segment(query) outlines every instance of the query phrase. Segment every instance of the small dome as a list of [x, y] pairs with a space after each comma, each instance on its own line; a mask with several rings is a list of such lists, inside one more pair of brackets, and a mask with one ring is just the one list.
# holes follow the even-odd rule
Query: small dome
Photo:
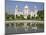
[[24, 8], [28, 8], [27, 4]]

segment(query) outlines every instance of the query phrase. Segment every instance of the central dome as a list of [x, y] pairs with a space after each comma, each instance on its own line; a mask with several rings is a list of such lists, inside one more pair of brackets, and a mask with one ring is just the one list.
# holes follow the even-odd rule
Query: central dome
[[28, 8], [28, 6], [26, 4], [24, 8]]

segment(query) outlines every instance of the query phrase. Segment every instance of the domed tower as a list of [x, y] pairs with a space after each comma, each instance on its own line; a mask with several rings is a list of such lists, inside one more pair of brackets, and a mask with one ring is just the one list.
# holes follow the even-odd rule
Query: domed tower
[[24, 11], [24, 18], [28, 19], [27, 18], [28, 13], [29, 15], [29, 7], [26, 5], [25, 4]]
[[15, 13], [15, 18], [17, 14], [18, 15], [19, 8], [16, 4]]
[[34, 6], [34, 12], [35, 18], [37, 15], [37, 13], [38, 11], [36, 6]]
[[36, 6], [33, 6], [33, 11], [32, 16], [36, 17], [37, 15], [37, 13], [38, 11]]

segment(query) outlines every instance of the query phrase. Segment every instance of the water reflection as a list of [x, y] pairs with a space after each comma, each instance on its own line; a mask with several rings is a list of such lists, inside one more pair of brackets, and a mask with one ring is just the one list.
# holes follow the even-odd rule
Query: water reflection
[[[8, 26], [10, 25], [6, 23], [5, 26], [5, 32], [9, 34], [10, 33], [15, 33], [13, 34], [18, 33], [35, 33], [40, 32], [44, 32], [44, 24], [39, 24], [41, 23], [34, 25], [36, 24], [27, 23], [24, 27], [24, 23], [18, 23], [14, 24], [16, 23], [11, 23], [11, 26]], [[16, 25], [16, 26], [15, 27], [15, 25]], [[38, 29], [35, 29], [36, 28]]]

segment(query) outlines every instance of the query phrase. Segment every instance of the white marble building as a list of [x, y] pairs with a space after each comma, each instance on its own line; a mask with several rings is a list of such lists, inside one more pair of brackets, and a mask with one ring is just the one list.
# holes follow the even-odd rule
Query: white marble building
[[21, 13], [22, 16], [23, 14], [25, 19], [26, 19], [28, 15], [34, 16], [34, 14], [36, 18], [37, 15], [38, 9], [37, 11], [36, 6], [34, 6], [34, 10], [30, 10], [28, 6], [26, 4], [25, 6], [22, 11], [21, 9], [20, 11], [19, 6], [16, 5], [15, 12], [15, 18], [17, 14], [19, 17]]

